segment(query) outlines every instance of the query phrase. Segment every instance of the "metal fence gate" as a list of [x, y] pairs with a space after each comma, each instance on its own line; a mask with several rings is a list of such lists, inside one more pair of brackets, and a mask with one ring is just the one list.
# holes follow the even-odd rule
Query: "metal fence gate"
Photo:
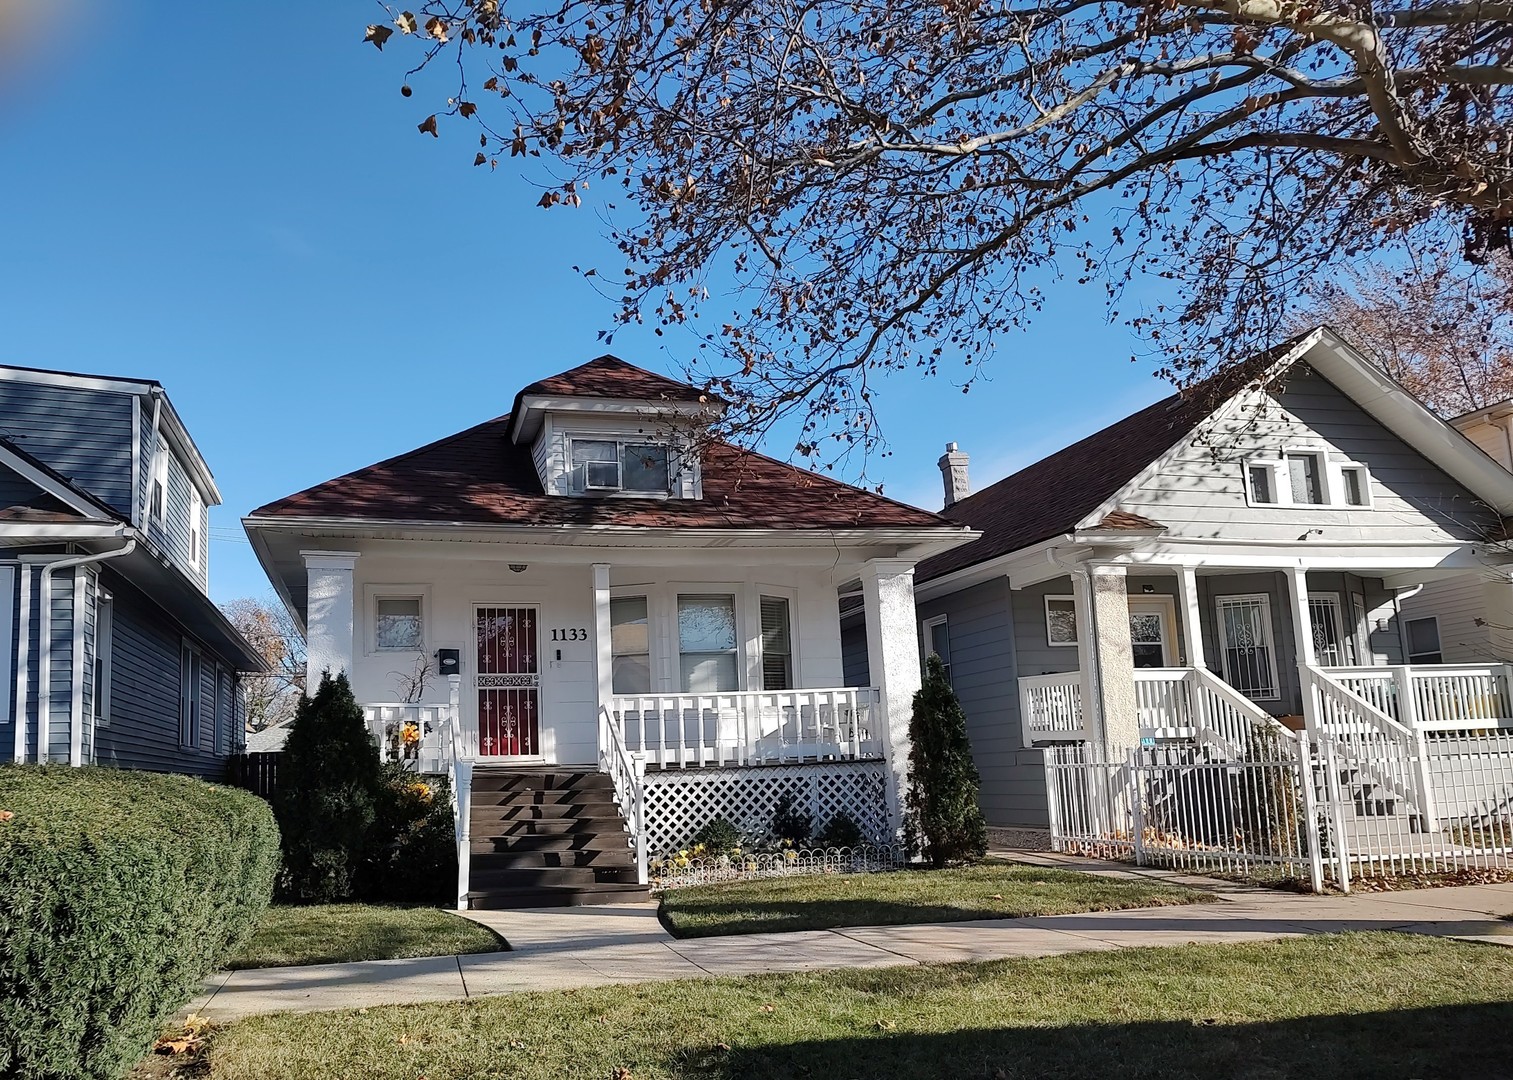
[[[1352, 878], [1513, 867], [1513, 732], [1436, 733], [1417, 747], [1396, 742], [1285, 735], [1260, 729], [1238, 756], [1194, 743], [1140, 747], [1121, 760], [1100, 759], [1084, 744], [1049, 747], [1044, 751], [1053, 849], [1270, 883], [1293, 881], [1320, 892], [1330, 884], [1348, 891]], [[1426, 778], [1412, 801], [1403, 795], [1403, 777]]]

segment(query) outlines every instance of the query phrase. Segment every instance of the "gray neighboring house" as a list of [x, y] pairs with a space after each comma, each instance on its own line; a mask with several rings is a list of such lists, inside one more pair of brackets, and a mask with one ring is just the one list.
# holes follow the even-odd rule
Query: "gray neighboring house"
[[0, 760], [104, 765], [222, 777], [228, 756], [242, 747], [243, 708], [239, 673], [264, 670], [264, 663], [208, 597], [208, 507], [221, 501], [213, 477], [159, 383], [0, 365], [0, 596], [8, 599], [12, 616], [0, 625]]
[[[1200, 725], [1221, 718], [1236, 731], [1275, 722], [1300, 727], [1311, 687], [1333, 686], [1378, 700], [1434, 702], [1447, 726], [1486, 704], [1443, 689], [1470, 681], [1500, 690], [1507, 713], [1507, 665], [1411, 664], [1397, 598], [1421, 584], [1501, 567], [1502, 587], [1487, 590], [1487, 607], [1513, 626], [1512, 552], [1497, 540], [1513, 507], [1513, 476], [1325, 328], [1318, 328], [1192, 389], [1165, 399], [979, 492], [968, 494], [967, 458], [952, 446], [941, 460], [947, 499], [943, 516], [982, 532], [981, 539], [921, 562], [915, 578], [922, 647], [942, 655], [968, 717], [987, 822], [1000, 828], [1048, 825], [1043, 748], [1082, 742], [1112, 756], [1155, 740], [1206, 738]], [[865, 631], [845, 622], [847, 675], [865, 680]]]

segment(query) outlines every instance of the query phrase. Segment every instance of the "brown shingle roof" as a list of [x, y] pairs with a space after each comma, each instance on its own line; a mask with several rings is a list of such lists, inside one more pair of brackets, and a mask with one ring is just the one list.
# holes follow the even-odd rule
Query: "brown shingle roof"
[[684, 402], [720, 401], [699, 388], [638, 367], [612, 355], [605, 354], [569, 370], [537, 381], [522, 389], [516, 399], [514, 412], [519, 413], [521, 399], [530, 395], [565, 397], [573, 396]]
[[325, 517], [498, 525], [610, 525], [643, 527], [817, 529], [842, 528], [923, 528], [951, 526], [941, 517], [723, 442], [712, 442], [703, 451], [703, 500], [563, 497], [544, 494], [528, 446], [514, 444], [509, 437], [510, 418], [507, 414], [417, 449], [320, 484], [252, 511], [254, 517]]
[[[915, 578], [922, 583], [1073, 531], [1080, 522], [1185, 437], [1225, 401], [1259, 377], [1312, 331], [1308, 331], [1158, 402], [1107, 427], [950, 506], [943, 514], [949, 519], [982, 531], [981, 538], [919, 563]], [[1147, 522], [1113, 528], [1160, 528], [1159, 523]]]

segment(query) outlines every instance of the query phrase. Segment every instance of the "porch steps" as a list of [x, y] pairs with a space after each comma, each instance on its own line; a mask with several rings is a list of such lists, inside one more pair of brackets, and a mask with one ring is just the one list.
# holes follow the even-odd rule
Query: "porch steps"
[[479, 766], [474, 772], [470, 824], [469, 908], [502, 909], [632, 902], [649, 898], [648, 888], [637, 883], [637, 871], [610, 777], [591, 770], [550, 770]]

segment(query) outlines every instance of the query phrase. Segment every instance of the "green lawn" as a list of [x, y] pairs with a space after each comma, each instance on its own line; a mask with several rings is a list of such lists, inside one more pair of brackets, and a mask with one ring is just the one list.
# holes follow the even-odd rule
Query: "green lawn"
[[1151, 882], [1111, 878], [991, 860], [967, 868], [846, 875], [801, 876], [674, 889], [661, 896], [660, 919], [678, 938], [858, 926], [940, 922], [1045, 915], [1190, 903], [1213, 899], [1209, 893]]
[[1375, 933], [1301, 938], [1269, 943], [1092, 952], [1033, 960], [671, 982], [489, 997], [466, 1002], [250, 1018], [213, 1033], [207, 1066], [215, 1080], [302, 1080], [319, 1077], [361, 1077], [365, 1080], [458, 1080], [465, 1077], [720, 1080], [1084, 1078], [1339, 1078], [1488, 1077], [1508, 1074], [1508, 1032], [1513, 1025], [1513, 951], [1405, 935]]
[[224, 962], [230, 969], [316, 964], [378, 959], [418, 957], [497, 951], [508, 948], [497, 934], [475, 922], [436, 908], [353, 904], [301, 906], [275, 906], [269, 910], [245, 947]]

